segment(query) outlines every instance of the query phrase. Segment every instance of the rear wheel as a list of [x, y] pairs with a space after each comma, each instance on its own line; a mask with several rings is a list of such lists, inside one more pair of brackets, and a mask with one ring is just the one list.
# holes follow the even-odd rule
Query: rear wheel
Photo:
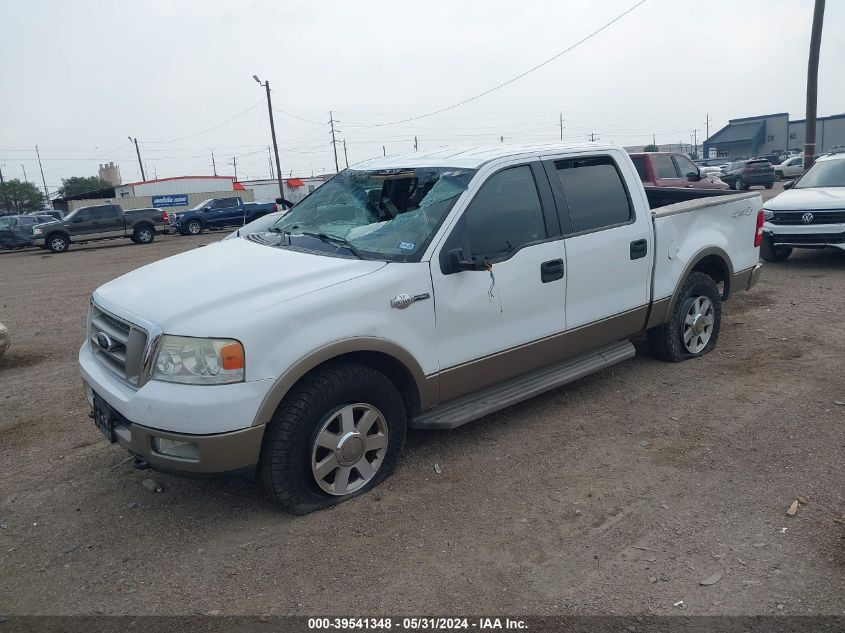
[[341, 503], [372, 488], [389, 476], [398, 462], [405, 439], [407, 421], [403, 399], [393, 384], [383, 373], [366, 366], [350, 363], [337, 363], [319, 369], [296, 385], [278, 408], [265, 433], [259, 467], [260, 478], [269, 495], [285, 509], [298, 515]]
[[48, 248], [54, 253], [60, 253], [68, 250], [70, 243], [68, 237], [60, 234], [55, 234], [48, 237], [46, 241]]
[[195, 219], [191, 219], [186, 225], [186, 230], [188, 234], [193, 235], [198, 235], [202, 233], [204, 228], [202, 222]]
[[148, 226], [143, 226], [135, 229], [132, 240], [139, 244], [148, 244], [154, 241], [155, 234], [152, 228]]
[[712, 277], [701, 272], [694, 271], [687, 278], [682, 289], [670, 321], [647, 332], [648, 339], [653, 355], [658, 358], [670, 362], [677, 362], [707, 354], [716, 344], [720, 330], [721, 312], [721, 301], [719, 289]]
[[774, 245], [771, 238], [767, 235], [764, 235], [762, 240], [760, 253], [762, 258], [768, 262], [781, 262], [786, 260], [791, 254], [793, 249], [791, 246], [781, 245]]

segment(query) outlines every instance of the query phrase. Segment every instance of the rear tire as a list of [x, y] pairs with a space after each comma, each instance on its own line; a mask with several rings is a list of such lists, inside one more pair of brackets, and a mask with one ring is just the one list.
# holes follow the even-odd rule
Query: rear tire
[[188, 221], [186, 225], [186, 233], [190, 235], [198, 235], [202, 233], [204, 229], [203, 223], [199, 220], [193, 219]]
[[760, 254], [764, 261], [771, 262], [782, 262], [789, 258], [793, 250], [793, 247], [781, 245], [774, 245], [770, 237], [764, 235], [762, 240]]
[[701, 272], [694, 271], [686, 279], [682, 288], [670, 321], [647, 332], [648, 341], [653, 355], [657, 358], [669, 362], [677, 362], [701, 356], [711, 351], [716, 344], [720, 330], [721, 314], [721, 299], [719, 289], [712, 277]]
[[132, 238], [137, 244], [148, 244], [153, 242], [155, 238], [155, 232], [150, 226], [142, 226], [135, 229]]
[[46, 244], [50, 251], [54, 253], [60, 253], [65, 252], [68, 250], [70, 243], [68, 237], [60, 234], [54, 234], [47, 237]]
[[341, 503], [374, 487], [390, 475], [399, 461], [406, 434], [407, 420], [403, 399], [394, 385], [384, 374], [367, 366], [351, 363], [334, 363], [319, 369], [303, 379], [289, 392], [276, 411], [265, 432], [259, 466], [259, 477], [268, 495], [284, 509], [296, 514], [304, 514]]

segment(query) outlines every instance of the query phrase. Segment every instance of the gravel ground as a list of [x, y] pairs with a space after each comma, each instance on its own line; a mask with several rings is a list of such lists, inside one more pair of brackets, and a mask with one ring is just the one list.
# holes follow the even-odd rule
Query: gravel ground
[[[375, 491], [333, 509], [297, 518], [278, 512], [251, 482], [188, 481], [153, 473], [165, 492], [151, 493], [140, 484], [150, 473], [134, 472], [121, 448], [107, 444], [90, 422], [76, 363], [89, 295], [99, 284], [144, 264], [220, 238], [216, 235], [161, 238], [148, 247], [113, 241], [52, 256], [39, 249], [0, 254], [0, 317], [13, 331], [13, 344], [0, 369], [0, 614], [186, 614], [216, 611], [226, 614], [520, 613], [525, 614], [845, 614], [844, 490], [845, 403], [845, 252], [799, 252], [784, 264], [768, 265], [760, 285], [726, 304], [719, 346], [707, 357], [673, 366], [653, 360], [641, 339], [634, 359], [454, 431], [410, 434], [404, 459], [395, 475]], [[785, 511], [798, 496], [806, 501], [792, 518]], [[699, 583], [717, 572], [722, 578], [710, 587]]]

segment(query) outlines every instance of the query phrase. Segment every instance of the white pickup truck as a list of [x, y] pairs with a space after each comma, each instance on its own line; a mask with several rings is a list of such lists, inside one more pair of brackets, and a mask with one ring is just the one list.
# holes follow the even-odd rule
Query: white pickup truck
[[266, 231], [229, 239], [145, 266], [101, 286], [92, 294], [86, 338], [78, 358], [96, 426], [108, 437], [157, 470], [189, 475], [257, 474], [272, 497], [291, 512], [302, 513], [335, 504], [371, 488], [390, 474], [399, 460], [407, 428], [450, 429], [634, 356], [630, 336], [646, 331], [654, 355], [669, 362], [695, 358], [712, 350], [719, 334], [722, 301], [757, 282], [763, 219], [760, 194], [644, 188], [626, 151], [612, 146], [556, 144], [451, 150], [375, 159], [344, 171], [315, 191]]

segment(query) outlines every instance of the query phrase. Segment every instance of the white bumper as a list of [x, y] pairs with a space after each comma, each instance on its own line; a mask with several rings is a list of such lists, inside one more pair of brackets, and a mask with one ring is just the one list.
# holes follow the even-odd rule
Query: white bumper
[[132, 422], [154, 429], [196, 435], [219, 434], [247, 428], [252, 425], [260, 405], [273, 383], [273, 379], [214, 386], [183, 385], [152, 380], [139, 389], [132, 388], [117, 378], [96, 359], [90, 349], [90, 345], [87, 341], [81, 348], [79, 354], [80, 369], [86, 388], [86, 395], [89, 402], [93, 401], [93, 391], [126, 418]]
[[764, 232], [771, 235], [774, 243], [797, 246], [829, 246], [845, 250], [845, 224], [773, 224], [765, 221], [763, 228]]

